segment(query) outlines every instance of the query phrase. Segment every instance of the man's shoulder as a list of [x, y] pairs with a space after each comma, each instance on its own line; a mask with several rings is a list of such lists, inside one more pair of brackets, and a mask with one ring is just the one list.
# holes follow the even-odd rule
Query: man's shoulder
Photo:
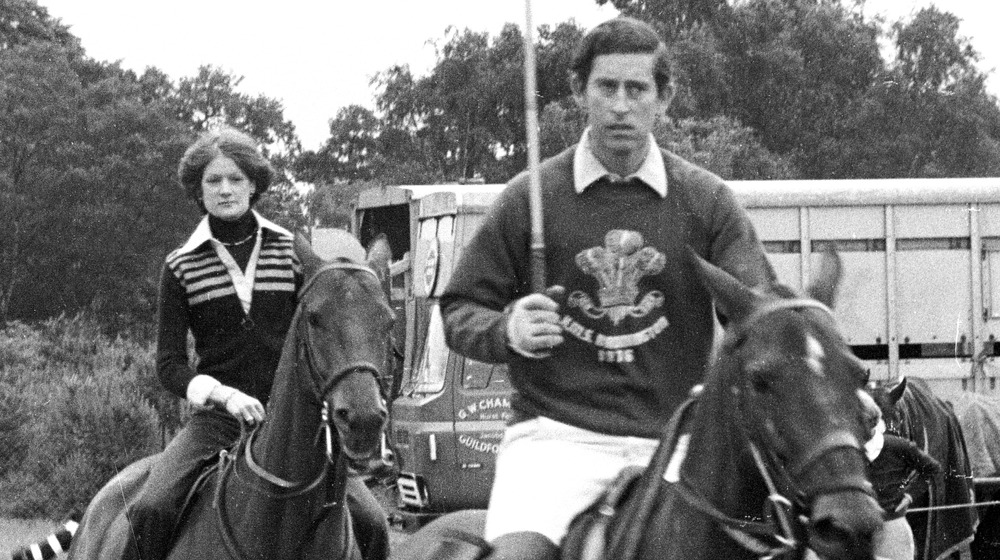
[[[541, 162], [539, 172], [543, 186], [547, 191], [556, 184], [566, 181], [572, 182], [573, 176], [573, 155], [576, 148], [575, 144]], [[527, 192], [530, 187], [529, 170], [525, 169], [509, 181], [507, 191]]]
[[660, 149], [666, 170], [668, 181], [668, 189], [678, 188], [690, 191], [698, 192], [713, 193], [727, 188], [725, 182], [717, 175], [706, 169], [688, 161], [681, 157], [661, 147]]

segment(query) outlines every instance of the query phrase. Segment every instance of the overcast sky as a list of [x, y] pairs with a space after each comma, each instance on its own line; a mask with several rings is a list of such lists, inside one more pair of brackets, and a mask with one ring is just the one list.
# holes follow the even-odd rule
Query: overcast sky
[[[368, 84], [374, 74], [396, 63], [408, 63], [417, 75], [424, 74], [434, 61], [434, 50], [427, 42], [442, 39], [448, 25], [496, 34], [506, 21], [523, 25], [525, 18], [524, 0], [286, 0], [264, 3], [229, 0], [172, 0], [168, 2], [132, 0], [38, 0], [52, 16], [61, 19], [80, 40], [88, 55], [98, 60], [121, 61], [123, 66], [140, 72], [147, 66], [156, 66], [174, 79], [196, 75], [199, 65], [212, 64], [245, 78], [238, 90], [251, 95], [263, 94], [284, 102], [286, 118], [293, 122], [305, 149], [317, 149], [328, 134], [327, 122], [340, 108], [353, 103], [372, 107], [373, 88]], [[950, 0], [936, 3], [963, 19], [960, 31], [984, 57], [981, 66], [988, 71], [1000, 65], [1000, 35], [995, 28], [1000, 4], [990, 0]], [[532, 0], [534, 25], [555, 24], [574, 18], [579, 25], [588, 28], [618, 13], [609, 6], [599, 7], [594, 0]], [[906, 15], [916, 7], [930, 4], [930, 0], [867, 0], [868, 12], [885, 14], [892, 21]], [[1000, 91], [996, 75], [990, 79], [991, 91]]]

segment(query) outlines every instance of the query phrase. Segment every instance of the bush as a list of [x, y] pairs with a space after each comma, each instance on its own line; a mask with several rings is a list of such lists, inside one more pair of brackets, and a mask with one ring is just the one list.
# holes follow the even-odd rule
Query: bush
[[49, 320], [35, 327], [15, 323], [0, 332], [0, 449], [4, 449], [0, 463], [0, 516], [59, 518], [74, 507], [83, 508], [102, 485], [127, 464], [161, 449], [164, 428], [173, 431], [181, 422], [178, 400], [165, 394], [155, 376], [154, 352], [151, 345], [103, 335], [96, 323], [82, 316]]

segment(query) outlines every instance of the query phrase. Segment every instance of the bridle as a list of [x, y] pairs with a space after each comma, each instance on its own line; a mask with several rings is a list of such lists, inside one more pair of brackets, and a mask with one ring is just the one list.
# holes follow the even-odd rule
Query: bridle
[[[307, 336], [299, 336], [299, 355], [304, 355], [307, 363], [311, 378], [314, 396], [317, 402], [322, 403], [320, 418], [318, 438], [322, 435], [325, 441], [327, 464], [333, 464], [334, 460], [333, 449], [333, 438], [329, 406], [326, 399], [327, 394], [346, 376], [353, 373], [366, 371], [371, 373], [375, 379], [384, 400], [385, 395], [379, 379], [379, 367], [371, 362], [363, 360], [349, 363], [327, 379], [322, 377]], [[378, 275], [370, 268], [364, 265], [348, 261], [338, 261], [324, 264], [313, 274], [300, 291], [299, 298], [300, 302], [304, 302], [305, 296], [314, 285], [317, 278], [324, 272], [334, 270], [352, 270], [364, 272], [379, 280]], [[301, 323], [300, 318], [303, 303], [300, 303], [293, 321], [297, 329]]]
[[[765, 482], [768, 494], [764, 507], [765, 523], [733, 518], [722, 512], [689, 483], [681, 478], [675, 485], [680, 496], [692, 507], [718, 522], [726, 533], [741, 546], [765, 559], [775, 558], [798, 550], [805, 545], [800, 536], [808, 520], [804, 515], [795, 515], [795, 511], [804, 512], [809, 510], [809, 503], [818, 496], [845, 491], [856, 491], [874, 496], [871, 484], [863, 478], [845, 481], [839, 484], [825, 486], [807, 493], [798, 488], [796, 480], [829, 454], [847, 448], [863, 455], [863, 447], [854, 435], [844, 430], [835, 431], [822, 438], [789, 464], [784, 464], [773, 451], [765, 452], [742, 424], [740, 431], [753, 459], [758, 472]], [[819, 309], [833, 318], [833, 312], [824, 304], [813, 299], [797, 298], [772, 301], [755, 310], [741, 325], [740, 330], [744, 331], [758, 321], [779, 310]]]

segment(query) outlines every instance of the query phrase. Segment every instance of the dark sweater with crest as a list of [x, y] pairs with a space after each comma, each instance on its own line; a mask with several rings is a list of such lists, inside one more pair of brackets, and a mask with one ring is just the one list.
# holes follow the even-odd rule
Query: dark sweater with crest
[[685, 252], [687, 246], [751, 286], [773, 281], [774, 274], [747, 216], [720, 178], [663, 150], [668, 190], [664, 199], [643, 183], [611, 184], [604, 179], [577, 195], [573, 183], [573, 147], [541, 164], [541, 179], [545, 216], [546, 284], [566, 286], [568, 299], [559, 311], [566, 341], [548, 359], [527, 359], [507, 349], [505, 307], [530, 292], [529, 185], [523, 172], [502, 192], [469, 245], [465, 248], [441, 301], [448, 344], [459, 353], [487, 363], [509, 362], [516, 417], [545, 416], [564, 423], [607, 434], [656, 438], [665, 422], [694, 385], [702, 381], [713, 340], [712, 301]]
[[[296, 308], [297, 292], [302, 280], [298, 260], [294, 253], [292, 236], [276, 227], [260, 227], [253, 213], [248, 212], [239, 222], [227, 223], [210, 217], [208, 223], [213, 237], [224, 244], [242, 271], [246, 272], [253, 249], [258, 228], [262, 237], [256, 268], [250, 313], [244, 311], [231, 278], [211, 241], [207, 240], [192, 248], [190, 242], [169, 254], [162, 271], [159, 300], [159, 327], [157, 349], [157, 370], [159, 378], [168, 390], [183, 398], [190, 382], [198, 373], [208, 375], [266, 403], [285, 337]], [[187, 346], [188, 331], [193, 334], [198, 361], [195, 370], [190, 365]]]

